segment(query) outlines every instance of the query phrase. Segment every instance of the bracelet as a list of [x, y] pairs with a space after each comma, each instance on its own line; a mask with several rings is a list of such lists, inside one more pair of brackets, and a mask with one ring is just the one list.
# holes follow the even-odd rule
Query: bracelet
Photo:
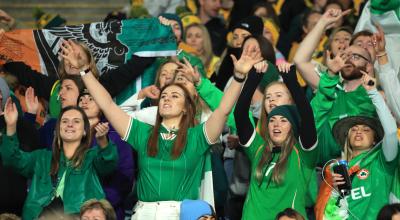
[[246, 79], [246, 77], [241, 78], [236, 76], [234, 73], [233, 78], [233, 79], [239, 83], [243, 83]]
[[386, 51], [381, 54], [376, 54], [376, 57], [382, 57], [387, 55], [387, 52]]
[[88, 67], [88, 68], [81, 71], [80, 70], [80, 75], [83, 76], [90, 72], [90, 67]]

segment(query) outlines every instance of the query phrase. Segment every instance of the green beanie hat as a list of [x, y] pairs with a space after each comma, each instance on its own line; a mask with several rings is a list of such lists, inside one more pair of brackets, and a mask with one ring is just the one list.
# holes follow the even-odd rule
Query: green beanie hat
[[300, 117], [296, 106], [292, 105], [283, 105], [275, 107], [268, 115], [268, 118], [267, 123], [269, 123], [271, 117], [277, 115], [279, 115], [285, 117], [291, 124], [293, 132], [295, 137], [298, 138], [298, 132], [300, 124]]

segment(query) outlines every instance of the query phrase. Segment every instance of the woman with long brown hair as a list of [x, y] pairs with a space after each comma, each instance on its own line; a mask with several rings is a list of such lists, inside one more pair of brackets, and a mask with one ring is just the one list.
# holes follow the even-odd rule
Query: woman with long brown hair
[[16, 123], [18, 116], [18, 112], [14, 103], [9, 99], [7, 102], [5, 110], [5, 120], [7, 125], [6, 134], [2, 136], [2, 140], [0, 150], [4, 165], [10, 166], [23, 175], [32, 180], [23, 211], [23, 219], [37, 219], [41, 213], [60, 211], [70, 214], [74, 214], [79, 213], [80, 207], [84, 202], [92, 198], [103, 199], [105, 196], [100, 183], [98, 175], [106, 175], [113, 171], [117, 162], [117, 154], [115, 145], [107, 140], [108, 127], [104, 126], [96, 127], [96, 138], [99, 147], [90, 148], [90, 143], [91, 139], [89, 122], [86, 115], [83, 110], [78, 107], [70, 106], [63, 109], [58, 119], [55, 131], [53, 150], [39, 150], [29, 153], [21, 151], [18, 146], [19, 144], [18, 138], [15, 134], [16, 130]]
[[198, 199], [200, 195], [200, 186], [206, 157], [210, 146], [218, 141], [226, 120], [240, 92], [245, 77], [254, 64], [261, 61], [260, 51], [255, 50], [254, 45], [248, 44], [239, 60], [232, 56], [235, 66], [235, 79], [225, 94], [219, 106], [211, 115], [205, 123], [197, 124], [194, 116], [196, 111], [194, 102], [186, 88], [180, 84], [171, 84], [164, 87], [161, 92], [156, 122], [154, 127], [140, 122], [130, 117], [117, 106], [107, 92], [89, 71], [87, 63], [81, 63], [74, 51], [72, 45], [68, 44], [63, 49], [63, 56], [81, 70], [82, 78], [87, 88], [109, 121], [120, 135], [138, 152], [139, 166], [139, 173], [136, 188], [139, 200], [135, 208], [133, 219], [160, 219], [156, 216], [169, 216], [173, 219], [179, 219], [179, 212], [180, 202], [184, 199]]
[[315, 162], [317, 137], [312, 110], [302, 90], [297, 81], [295, 67], [284, 66], [279, 67], [284, 83], [273, 83], [265, 90], [262, 114], [259, 124], [260, 130], [257, 132], [247, 116], [252, 96], [262, 75], [250, 72], [235, 109], [235, 117], [240, 144], [244, 147], [251, 163], [251, 174], [249, 191], [244, 206], [242, 219], [274, 219], [278, 212], [286, 208], [291, 207], [305, 216], [305, 199], [309, 180], [315, 166]]

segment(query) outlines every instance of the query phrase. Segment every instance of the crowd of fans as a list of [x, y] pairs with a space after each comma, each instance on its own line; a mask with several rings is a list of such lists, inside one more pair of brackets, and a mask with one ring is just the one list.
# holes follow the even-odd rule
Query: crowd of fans
[[[134, 55], [124, 64], [102, 75], [96, 66], [97, 58], [84, 42], [68, 39], [60, 41], [58, 76], [41, 74], [24, 62], [8, 60], [0, 64], [0, 219], [119, 219], [172, 219], [193, 220], [202, 219], [251, 220], [274, 219], [355, 219], [400, 219], [400, 159], [398, 155], [400, 132], [400, 69], [396, 49], [400, 43], [400, 0], [207, 0], [133, 1], [130, 8], [108, 14], [103, 23], [115, 20], [157, 18], [160, 25], [170, 26], [178, 49], [175, 57], [142, 57]], [[145, 74], [155, 76], [154, 84], [143, 88], [120, 105], [113, 100], [132, 81]], [[42, 12], [37, 14], [37, 28], [47, 29], [69, 23], [59, 15], [53, 16]], [[0, 44], [3, 35], [17, 31], [19, 22], [0, 8]]]

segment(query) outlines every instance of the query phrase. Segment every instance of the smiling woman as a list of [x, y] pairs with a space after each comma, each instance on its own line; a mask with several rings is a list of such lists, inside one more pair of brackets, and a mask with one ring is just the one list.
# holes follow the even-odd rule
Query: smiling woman
[[[56, 131], [52, 151], [44, 150], [39, 150], [29, 153], [21, 151], [18, 147], [19, 141], [16, 135], [16, 123], [18, 116], [18, 112], [14, 103], [9, 98], [5, 109], [5, 120], [7, 125], [6, 134], [2, 136], [0, 151], [4, 164], [12, 167], [19, 173], [32, 180], [23, 212], [23, 219], [36, 219], [41, 215], [45, 215], [57, 212], [64, 212], [68, 214], [78, 214], [82, 203], [92, 198], [104, 199], [104, 193], [99, 180], [99, 175], [106, 175], [112, 172], [117, 162], [117, 152], [114, 144], [107, 141], [97, 147], [90, 149], [90, 143], [91, 139], [89, 121], [82, 109], [72, 106], [64, 108], [59, 116], [55, 130]], [[104, 132], [99, 131], [98, 139], [107, 139]]]

